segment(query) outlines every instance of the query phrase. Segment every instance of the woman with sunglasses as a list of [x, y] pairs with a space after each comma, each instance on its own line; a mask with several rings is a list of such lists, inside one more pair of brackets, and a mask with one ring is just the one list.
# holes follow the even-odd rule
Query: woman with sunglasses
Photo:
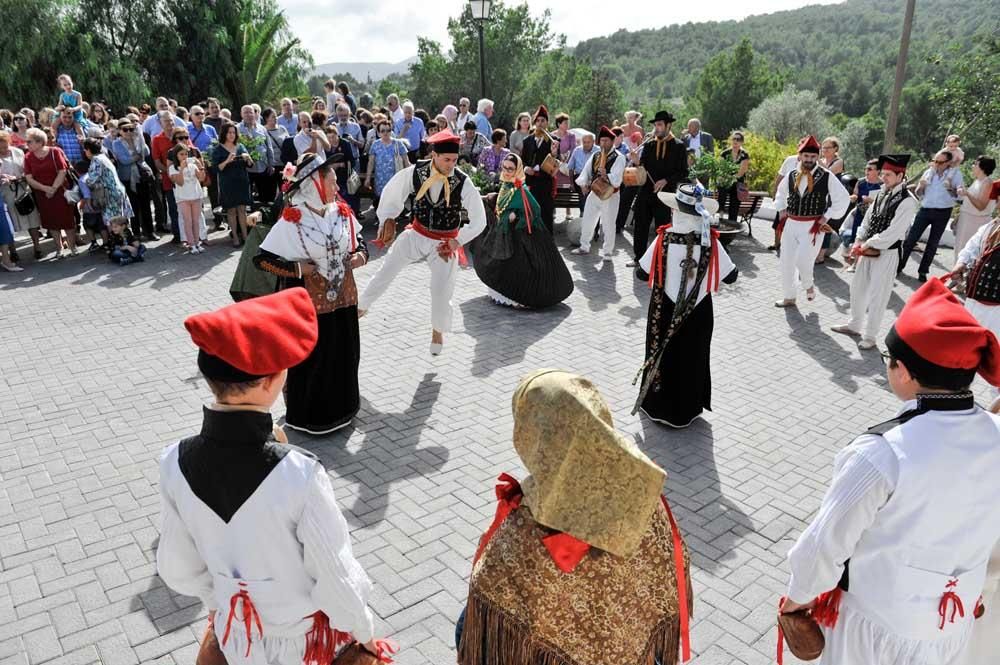
[[147, 163], [150, 156], [150, 149], [143, 139], [135, 121], [126, 118], [119, 121], [118, 136], [112, 143], [112, 154], [115, 160], [118, 176], [123, 184], [132, 208], [131, 228], [134, 235], [147, 242], [159, 240], [159, 236], [155, 234], [151, 209], [151, 185], [154, 179], [152, 170]]
[[377, 208], [384, 188], [396, 172], [396, 164], [399, 157], [405, 158], [407, 153], [406, 146], [400, 141], [393, 138], [391, 123], [384, 117], [376, 123], [378, 139], [371, 145], [364, 184], [366, 188], [371, 188], [373, 192], [373, 206]]
[[573, 280], [553, 238], [542, 221], [540, 206], [524, 183], [525, 178], [523, 162], [518, 155], [509, 152], [500, 164], [501, 187], [499, 193], [484, 197], [487, 214], [487, 230], [473, 241], [476, 273], [487, 287], [491, 299], [498, 304], [516, 308], [541, 308], [555, 305], [565, 300], [574, 290]]

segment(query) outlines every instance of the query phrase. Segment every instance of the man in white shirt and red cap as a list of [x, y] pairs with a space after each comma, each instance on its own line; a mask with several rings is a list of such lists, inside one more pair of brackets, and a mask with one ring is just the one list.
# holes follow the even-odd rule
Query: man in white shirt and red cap
[[813, 300], [815, 296], [813, 272], [816, 259], [822, 247], [821, 233], [834, 232], [827, 222], [845, 216], [850, 202], [850, 195], [836, 177], [818, 164], [820, 143], [811, 135], [801, 140], [798, 147], [799, 163], [788, 175], [779, 182], [775, 198], [775, 207], [779, 214], [781, 255], [780, 259], [783, 299], [774, 303], [778, 307], [792, 307], [796, 305], [798, 282], [805, 288], [808, 300]]
[[[430, 351], [433, 356], [442, 351], [444, 333], [451, 331], [453, 314], [452, 298], [460, 260], [464, 258], [463, 247], [486, 228], [486, 212], [480, 193], [471, 180], [457, 167], [460, 138], [446, 129], [430, 137], [431, 157], [396, 173], [383, 189], [377, 212], [380, 222], [378, 244], [391, 246], [380, 267], [359, 297], [359, 317], [366, 313], [404, 267], [416, 261], [426, 261], [431, 273], [431, 316], [433, 329]], [[414, 218], [397, 239], [395, 217], [401, 213], [409, 199]], [[463, 211], [468, 215], [468, 224], [463, 225], [461, 215]]]
[[575, 183], [588, 193], [581, 225], [580, 247], [575, 249], [570, 253], [577, 255], [585, 255], [590, 253], [590, 245], [598, 223], [600, 221], [604, 236], [602, 255], [605, 262], [610, 262], [614, 251], [617, 215], [620, 201], [620, 191], [627, 160], [620, 152], [614, 149], [615, 134], [606, 126], [602, 126], [599, 131], [598, 138], [600, 149], [585, 165]]
[[312, 454], [288, 445], [282, 431], [274, 428], [269, 410], [281, 393], [288, 369], [308, 358], [318, 339], [317, 313], [305, 288], [297, 287], [189, 317], [184, 323], [199, 351], [198, 364], [216, 399], [205, 409], [201, 433], [166, 448], [160, 463], [161, 523], [156, 570], [168, 587], [181, 594], [199, 598], [210, 612], [210, 627], [202, 650], [219, 648], [230, 665], [310, 665], [331, 662], [339, 647], [356, 640], [375, 653], [385, 645], [374, 639], [373, 615], [367, 604], [372, 585], [352, 553], [347, 523], [338, 507], [327, 472]]
[[911, 156], [907, 154], [880, 155], [877, 165], [883, 185], [867, 210], [859, 228], [850, 253], [857, 263], [850, 289], [851, 319], [845, 324], [832, 327], [834, 332], [860, 338], [859, 349], [876, 348], [876, 338], [892, 292], [901, 253], [902, 241], [920, 205], [906, 187], [906, 168]]
[[[966, 647], [975, 619], [985, 611], [980, 602], [991, 551], [1000, 538], [1000, 482], [1000, 418], [976, 405], [970, 387], [977, 372], [992, 385], [1000, 384], [1000, 344], [992, 332], [981, 326], [939, 279], [933, 277], [911, 297], [886, 338], [888, 385], [904, 404], [897, 417], [871, 428], [837, 455], [833, 481], [815, 518], [788, 554], [791, 579], [780, 622], [796, 629], [785, 634], [794, 653], [823, 649], [821, 665], [955, 664]], [[811, 619], [823, 627], [824, 648], [819, 638], [802, 640], [803, 610], [811, 611]]]

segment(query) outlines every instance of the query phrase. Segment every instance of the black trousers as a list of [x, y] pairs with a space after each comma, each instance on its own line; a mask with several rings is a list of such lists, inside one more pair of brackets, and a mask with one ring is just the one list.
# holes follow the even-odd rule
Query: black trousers
[[915, 217], [902, 247], [902, 255], [898, 271], [902, 271], [905, 266], [912, 251], [927, 227], [931, 228], [921, 261], [918, 268], [918, 275], [927, 275], [935, 257], [939, 242], [950, 218], [952, 210], [951, 208], [927, 208], [921, 207]]
[[733, 221], [737, 220], [740, 203], [737, 194], [738, 183], [734, 183], [730, 188], [724, 189], [719, 189], [718, 195], [719, 209], [727, 211], [728, 220]]
[[639, 191], [640, 187], [631, 186], [622, 188], [620, 194], [620, 200], [616, 222], [616, 228], [620, 233], [625, 227], [629, 212], [631, 209]]
[[546, 174], [541, 176], [533, 175], [526, 177], [526, 184], [534, 197], [540, 206], [542, 219], [550, 234], [554, 234], [554, 213], [555, 211], [552, 178]]
[[255, 190], [257, 195], [256, 200], [263, 203], [270, 203], [274, 201], [276, 196], [278, 184], [274, 173], [269, 174], [265, 173], [250, 173], [248, 174], [253, 192]]
[[156, 231], [165, 232], [169, 231], [169, 225], [168, 212], [164, 195], [157, 175], [153, 183], [149, 187], [150, 198], [153, 204], [155, 224]]
[[651, 223], [657, 226], [668, 223], [671, 219], [671, 209], [663, 203], [653, 191], [651, 183], [647, 183], [639, 191], [635, 205], [635, 210], [633, 234], [633, 247], [635, 259], [639, 260], [645, 253], [648, 247]]
[[153, 220], [151, 211], [150, 188], [150, 183], [141, 181], [136, 184], [134, 190], [131, 185], [126, 184], [126, 192], [134, 214], [131, 220], [132, 231], [136, 236], [153, 234]]

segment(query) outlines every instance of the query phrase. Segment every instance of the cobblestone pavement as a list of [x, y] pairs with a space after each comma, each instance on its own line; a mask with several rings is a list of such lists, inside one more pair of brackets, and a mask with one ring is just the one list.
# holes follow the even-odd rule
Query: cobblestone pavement
[[[594, 379], [613, 408], [617, 424], [670, 473], [665, 487], [693, 553], [696, 601], [693, 639], [697, 664], [767, 664], [774, 656], [773, 610], [786, 581], [784, 554], [819, 504], [835, 453], [859, 431], [894, 414], [877, 352], [859, 352], [852, 340], [828, 331], [846, 318], [849, 281], [837, 262], [818, 269], [819, 298], [787, 312], [770, 305], [778, 295], [777, 259], [758, 240], [742, 237], [730, 246], [742, 278], [717, 298], [713, 354], [714, 412], [683, 431], [668, 430], [629, 414], [637, 390], [630, 383], [643, 357], [647, 289], [627, 269], [626, 241], [620, 238], [613, 266], [566, 254], [577, 288], [566, 304], [543, 312], [516, 312], [494, 306], [472, 270], [459, 274], [456, 327], [439, 358], [429, 356], [428, 270], [422, 264], [408, 267], [362, 323], [362, 408], [352, 430], [322, 439], [292, 439], [324, 460], [352, 529], [355, 552], [376, 584], [373, 606], [382, 628], [401, 643], [400, 665], [454, 663], [454, 621], [463, 605], [474, 545], [494, 513], [493, 481], [500, 472], [525, 475], [511, 444], [510, 396], [520, 376], [538, 367], [561, 367]], [[237, 256], [220, 235], [213, 248], [201, 256], [186, 256], [161, 243], [144, 263], [120, 269], [95, 256], [43, 262], [18, 275], [0, 274], [0, 332], [4, 351], [0, 382], [0, 664], [193, 663], [206, 612], [195, 600], [171, 593], [155, 575], [158, 511], [156, 458], [165, 445], [198, 430], [200, 407], [209, 391], [196, 375], [195, 354], [180, 321], [188, 314], [226, 304]], [[904, 277], [890, 306], [897, 312], [916, 280]], [[758, 236], [770, 236], [769, 224], [756, 222]], [[376, 267], [358, 273], [362, 286]]]

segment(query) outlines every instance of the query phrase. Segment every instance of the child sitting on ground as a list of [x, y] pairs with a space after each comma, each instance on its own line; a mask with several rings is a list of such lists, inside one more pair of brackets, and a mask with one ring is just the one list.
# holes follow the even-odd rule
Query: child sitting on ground
[[123, 266], [136, 261], [143, 262], [146, 249], [133, 234], [129, 224], [129, 220], [123, 216], [116, 216], [109, 221], [108, 238], [106, 245], [109, 250], [109, 259]]

